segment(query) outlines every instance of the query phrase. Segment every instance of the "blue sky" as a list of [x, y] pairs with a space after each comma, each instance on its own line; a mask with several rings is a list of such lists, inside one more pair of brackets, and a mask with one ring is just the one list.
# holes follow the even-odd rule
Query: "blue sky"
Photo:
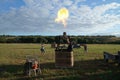
[[[61, 35], [64, 31], [68, 33], [70, 35], [113, 35], [120, 36], [120, 0], [0, 0], [0, 35], [4, 34], [8, 35]], [[69, 11], [69, 17], [67, 21], [67, 27], [63, 28], [65, 27], [60, 23], [57, 23], [54, 21], [57, 16], [57, 12], [60, 8], [64, 8], [63, 7], [67, 8]]]
[[19, 10], [20, 7], [25, 5], [24, 1], [20, 0], [1, 0], [0, 3], [0, 13], [5, 12], [7, 12], [11, 9], [9, 8], [15, 7], [13, 8], [18, 8]]

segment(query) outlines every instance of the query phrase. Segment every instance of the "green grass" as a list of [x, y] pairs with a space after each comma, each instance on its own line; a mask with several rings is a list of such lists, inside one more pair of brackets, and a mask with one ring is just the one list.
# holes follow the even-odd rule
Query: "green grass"
[[[88, 47], [88, 53], [84, 53], [83, 47], [76, 49], [74, 49], [74, 67], [72, 68], [56, 68], [55, 65], [55, 55], [54, 48], [51, 48], [51, 46], [47, 44], [45, 46], [46, 52], [45, 54], [41, 54], [40, 51], [40, 44], [0, 44], [0, 80], [38, 80], [120, 80], [120, 75], [119, 77], [120, 71], [120, 67], [117, 66], [117, 64], [111, 63], [105, 63], [103, 60], [103, 51], [106, 51], [114, 54], [117, 53], [118, 50], [120, 50], [120, 45], [106, 44], [89, 44]], [[25, 62], [26, 56], [27, 55], [38, 56], [40, 61], [42, 72], [43, 73], [39, 76], [35, 77], [27, 77], [23, 75], [23, 66]]]

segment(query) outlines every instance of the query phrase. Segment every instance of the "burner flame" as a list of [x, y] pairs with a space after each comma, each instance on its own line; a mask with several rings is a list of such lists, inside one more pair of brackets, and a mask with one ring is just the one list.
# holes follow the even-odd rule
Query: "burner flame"
[[67, 22], [66, 22], [69, 16], [69, 12], [66, 8], [62, 8], [58, 11], [57, 18], [56, 17], [55, 22], [62, 23], [64, 26], [65, 28], [67, 24]]

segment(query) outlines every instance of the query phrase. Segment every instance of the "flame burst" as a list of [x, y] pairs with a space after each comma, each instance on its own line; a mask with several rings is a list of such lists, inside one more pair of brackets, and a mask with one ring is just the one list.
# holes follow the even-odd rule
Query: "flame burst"
[[63, 24], [65, 28], [66, 24], [67, 26], [66, 20], [67, 20], [69, 16], [69, 12], [66, 8], [62, 8], [58, 11], [57, 18], [56, 17], [55, 22], [59, 22]]

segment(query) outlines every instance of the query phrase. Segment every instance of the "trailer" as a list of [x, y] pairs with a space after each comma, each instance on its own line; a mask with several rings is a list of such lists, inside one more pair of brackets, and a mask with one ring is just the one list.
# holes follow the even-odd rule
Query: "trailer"
[[105, 52], [103, 53], [105, 62], [109, 62], [109, 60], [111, 60], [118, 63], [120, 66], [120, 52], [119, 50], [117, 54], [113, 54], [108, 52]]

